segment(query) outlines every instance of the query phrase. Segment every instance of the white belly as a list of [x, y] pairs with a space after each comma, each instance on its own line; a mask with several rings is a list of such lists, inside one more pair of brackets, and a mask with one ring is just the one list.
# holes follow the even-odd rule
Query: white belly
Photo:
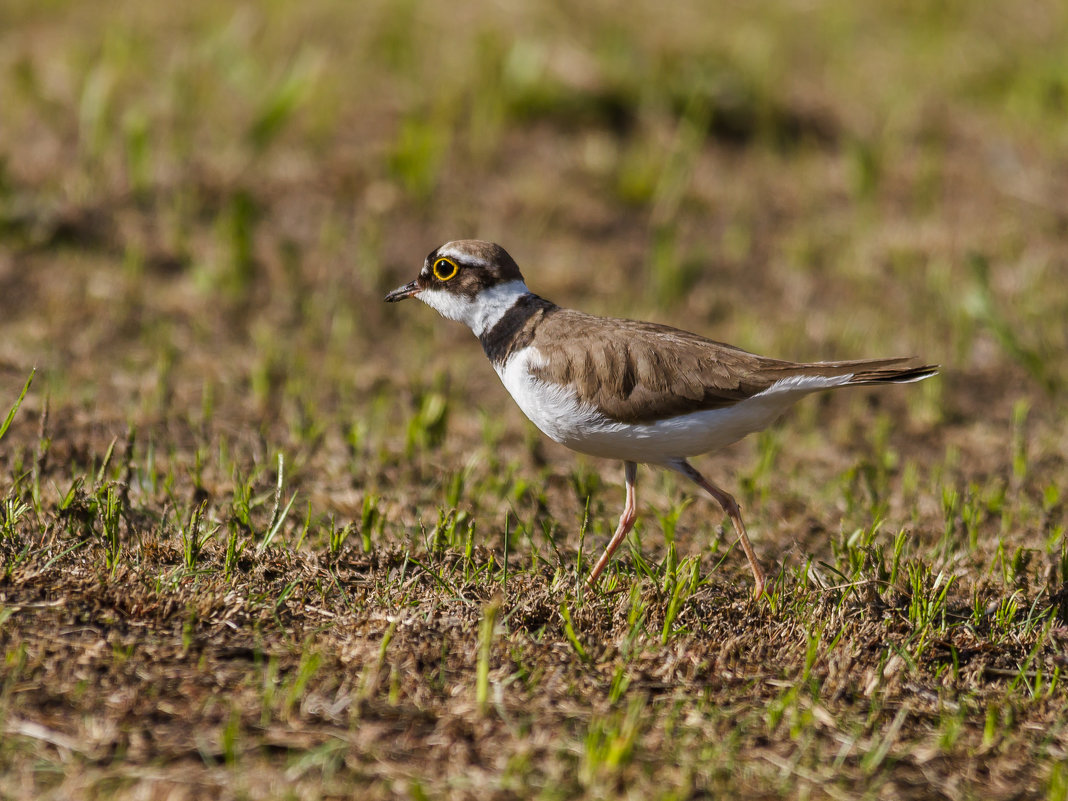
[[505, 386], [526, 416], [551, 439], [574, 450], [597, 456], [644, 463], [665, 465], [678, 459], [716, 451], [766, 427], [802, 396], [813, 391], [847, 383], [852, 376], [811, 379], [787, 379], [776, 384], [764, 392], [729, 407], [692, 413], [651, 423], [633, 424], [610, 420], [591, 405], [582, 403], [574, 392], [565, 387], [538, 380], [531, 376], [529, 368], [542, 360], [541, 354], [532, 346], [514, 354], [498, 372]]

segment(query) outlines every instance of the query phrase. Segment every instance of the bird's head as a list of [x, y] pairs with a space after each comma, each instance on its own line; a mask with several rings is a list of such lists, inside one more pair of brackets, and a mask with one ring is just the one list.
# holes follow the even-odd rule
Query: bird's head
[[386, 302], [395, 302], [411, 297], [417, 297], [447, 318], [464, 322], [479, 336], [488, 322], [498, 318], [503, 304], [505, 309], [510, 307], [518, 296], [529, 293], [515, 260], [498, 244], [478, 240], [459, 240], [444, 244], [428, 255], [418, 276], [412, 281], [388, 293], [385, 297]]

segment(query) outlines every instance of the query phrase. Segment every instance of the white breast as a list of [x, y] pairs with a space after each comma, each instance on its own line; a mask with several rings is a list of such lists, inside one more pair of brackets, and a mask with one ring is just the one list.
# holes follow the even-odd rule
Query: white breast
[[531, 375], [530, 369], [544, 363], [543, 355], [532, 346], [518, 351], [497, 371], [503, 383], [526, 416], [551, 439], [574, 450], [596, 456], [644, 463], [665, 465], [678, 459], [716, 451], [766, 427], [801, 397], [811, 392], [848, 383], [852, 375], [832, 377], [795, 377], [782, 380], [760, 394], [729, 407], [692, 413], [651, 423], [634, 424], [615, 421], [606, 417], [595, 407], [581, 401], [572, 389], [539, 380]]

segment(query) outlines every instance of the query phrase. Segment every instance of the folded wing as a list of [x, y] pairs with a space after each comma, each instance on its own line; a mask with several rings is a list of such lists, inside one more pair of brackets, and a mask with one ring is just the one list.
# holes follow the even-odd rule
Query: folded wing
[[[558, 384], [572, 384], [583, 401], [595, 406], [612, 419], [628, 423], [646, 423], [688, 413], [730, 406], [771, 388], [777, 382], [792, 378], [853, 376], [844, 386], [917, 381], [938, 371], [932, 366], [908, 367], [909, 358], [897, 358], [801, 364], [764, 357], [672, 327], [636, 321], [596, 317], [572, 310], [561, 309], [540, 323], [532, 343], [544, 356], [544, 364], [531, 370], [541, 380]], [[570, 332], [581, 331], [581, 337]]]

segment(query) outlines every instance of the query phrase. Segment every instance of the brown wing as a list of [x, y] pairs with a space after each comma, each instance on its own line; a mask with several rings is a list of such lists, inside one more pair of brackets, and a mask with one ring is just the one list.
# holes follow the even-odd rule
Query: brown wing
[[931, 373], [932, 368], [899, 369], [891, 366], [908, 362], [908, 358], [803, 364], [767, 358], [681, 330], [653, 323], [597, 317], [572, 310], [560, 309], [540, 322], [531, 343], [546, 357], [547, 365], [531, 370], [537, 378], [553, 383], [571, 383], [583, 400], [600, 408], [607, 416], [625, 423], [649, 422], [686, 413], [726, 407], [764, 391], [778, 380], [794, 376], [832, 376], [853, 373], [856, 377], [849, 383], [877, 383], [917, 379]]

